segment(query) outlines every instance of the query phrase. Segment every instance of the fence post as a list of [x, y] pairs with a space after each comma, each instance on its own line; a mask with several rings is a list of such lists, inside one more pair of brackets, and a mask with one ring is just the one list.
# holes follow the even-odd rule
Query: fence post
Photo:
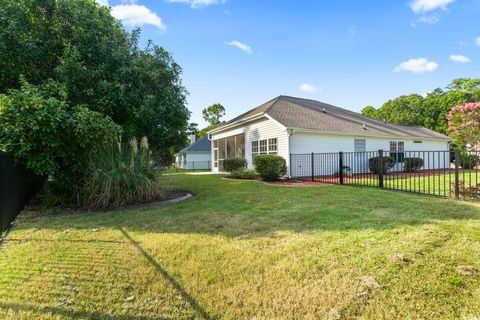
[[459, 154], [459, 150], [457, 149], [456, 148], [454, 153], [455, 157], [454, 165], [455, 175], [454, 181], [455, 199], [459, 200], [458, 199], [460, 198], [460, 194], [459, 177], [459, 161], [460, 159]]
[[314, 181], [314, 154], [312, 151], [311, 158], [311, 180]]
[[344, 168], [343, 161], [343, 152], [339, 152], [339, 176], [340, 184], [343, 185], [344, 183], [344, 177], [343, 166]]
[[377, 164], [378, 176], [378, 184], [379, 188], [383, 188], [384, 186], [384, 182], [383, 163], [383, 150], [381, 149], [379, 150], [378, 151], [379, 157], [378, 166]]
[[292, 175], [292, 155], [290, 152], [289, 157], [289, 177], [292, 178], [293, 178]]

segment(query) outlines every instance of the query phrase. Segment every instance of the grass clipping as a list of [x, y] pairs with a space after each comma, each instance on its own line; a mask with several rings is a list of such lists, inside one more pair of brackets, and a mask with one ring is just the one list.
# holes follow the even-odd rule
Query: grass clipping
[[84, 182], [79, 193], [79, 199], [82, 207], [92, 209], [106, 209], [120, 207], [133, 204], [145, 203], [160, 200], [164, 197], [165, 193], [162, 191], [160, 182], [161, 172], [152, 166], [149, 148], [147, 139], [144, 137], [139, 145], [135, 139], [128, 144], [114, 144], [106, 145], [97, 151], [92, 152], [87, 166], [85, 169], [85, 175]]

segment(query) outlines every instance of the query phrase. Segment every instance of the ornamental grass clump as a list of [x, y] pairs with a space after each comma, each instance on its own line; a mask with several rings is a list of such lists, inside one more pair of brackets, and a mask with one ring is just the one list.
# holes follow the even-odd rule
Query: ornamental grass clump
[[79, 199], [82, 207], [94, 209], [98, 209], [119, 207], [132, 204], [144, 203], [159, 200], [165, 195], [161, 188], [160, 178], [161, 176], [160, 171], [153, 167], [150, 160], [150, 152], [148, 148], [148, 144], [144, 138], [139, 147], [136, 141], [132, 141], [128, 144], [107, 144], [96, 152], [92, 152], [85, 170], [84, 182], [79, 192]]

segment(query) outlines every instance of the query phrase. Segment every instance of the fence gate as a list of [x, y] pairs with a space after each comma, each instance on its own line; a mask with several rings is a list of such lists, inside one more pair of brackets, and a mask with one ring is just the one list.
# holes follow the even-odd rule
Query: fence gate
[[[333, 153], [290, 154], [290, 176], [295, 179], [308, 180], [324, 183], [376, 187], [387, 189], [468, 200], [480, 200], [480, 152], [461, 153], [457, 150], [449, 151], [406, 151], [402, 150], [394, 152], [380, 150], [376, 151], [341, 152]], [[358, 144], [360, 150], [362, 145], [360, 140]]]

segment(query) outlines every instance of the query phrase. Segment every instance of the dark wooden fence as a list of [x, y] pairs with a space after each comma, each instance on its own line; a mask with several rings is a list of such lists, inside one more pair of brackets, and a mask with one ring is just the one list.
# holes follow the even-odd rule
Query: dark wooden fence
[[32, 196], [36, 194], [47, 178], [39, 176], [28, 170], [22, 165], [15, 163], [14, 159], [5, 154], [0, 151], [0, 233], [8, 229], [15, 218], [21, 211]]
[[458, 151], [404, 151], [392, 152], [379, 150], [368, 152], [353, 152], [294, 154], [290, 154], [290, 176], [297, 179], [313, 181], [323, 183], [374, 187], [437, 196], [468, 200], [480, 200], [480, 152], [472, 152], [463, 155]]

